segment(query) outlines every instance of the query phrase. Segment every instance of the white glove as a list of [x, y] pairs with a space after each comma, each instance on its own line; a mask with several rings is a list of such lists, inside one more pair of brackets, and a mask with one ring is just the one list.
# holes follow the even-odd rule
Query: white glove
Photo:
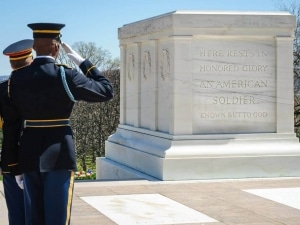
[[15, 178], [18, 185], [21, 189], [24, 189], [23, 178], [23, 174], [19, 175], [16, 175]]
[[62, 47], [67, 54], [70, 59], [77, 65], [79, 66], [84, 60], [81, 56], [72, 49], [69, 45], [65, 43], [61, 43]]

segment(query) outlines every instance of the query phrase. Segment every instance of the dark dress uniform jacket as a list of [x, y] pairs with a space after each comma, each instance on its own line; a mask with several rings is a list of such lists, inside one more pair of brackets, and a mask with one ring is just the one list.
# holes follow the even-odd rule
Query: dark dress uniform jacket
[[[7, 174], [16, 175], [20, 174], [18, 166], [18, 141], [20, 136], [20, 132], [22, 125], [22, 120], [16, 117], [16, 112], [15, 107], [11, 105], [7, 94], [8, 86], [8, 80], [0, 83], [0, 116], [4, 122], [2, 128], [3, 139], [2, 143], [1, 156], [1, 161], [0, 165], [3, 173]], [[6, 117], [9, 115], [18, 119], [16, 121], [10, 120]]]
[[[16, 107], [21, 117], [25, 120], [48, 120], [67, 119], [70, 117], [74, 103], [67, 94], [62, 82], [60, 66], [56, 64], [54, 59], [49, 57], [37, 57], [29, 66], [12, 75], [10, 79], [10, 94], [11, 100]], [[20, 139], [19, 162], [23, 172], [37, 171], [44, 172], [55, 170], [76, 170], [76, 165], [75, 150], [72, 131], [70, 126], [61, 126], [59, 127], [38, 127], [40, 128], [25, 127]], [[93, 64], [88, 60], [86, 60], [79, 66], [83, 73], [81, 73], [75, 69], [64, 67], [67, 84], [71, 92], [75, 99], [88, 102], [100, 102], [110, 100], [113, 96], [113, 89], [111, 84]]]

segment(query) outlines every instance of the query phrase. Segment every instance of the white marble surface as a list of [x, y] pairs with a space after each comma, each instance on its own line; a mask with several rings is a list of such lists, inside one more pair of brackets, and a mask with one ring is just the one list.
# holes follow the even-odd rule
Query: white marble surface
[[245, 191], [252, 194], [283, 204], [294, 208], [300, 210], [300, 187], [296, 187], [294, 188], [287, 188], [259, 189], [248, 189], [243, 191]]
[[255, 12], [175, 11], [125, 25], [119, 29], [121, 60], [120, 124], [116, 132], [108, 138], [105, 151], [106, 161], [98, 164], [97, 172], [112, 170], [112, 179], [121, 179], [123, 174], [127, 176], [133, 173], [126, 168], [164, 180], [202, 179], [255, 177], [300, 176], [300, 143], [294, 132], [293, 61], [293, 45], [296, 17], [286, 12]]
[[[200, 212], [194, 210], [159, 194], [134, 194], [130, 195], [121, 195], [99, 196], [95, 196], [81, 197], [81, 199], [102, 213], [117, 224], [124, 225], [131, 225], [138, 224], [142, 225], [151, 224], [198, 224], [213, 222], [218, 222], [218, 221]], [[287, 188], [275, 188], [253, 189], [245, 189], [244, 191], [257, 196], [300, 210], [300, 187], [291, 187]]]
[[105, 215], [115, 222], [120, 225], [132, 225], [136, 224], [140, 225], [159, 224], [173, 224], [194, 223], [196, 224], [214, 222], [218, 222], [218, 221], [204, 214], [163, 196], [159, 194], [137, 194], [133, 195], [124, 195], [102, 196], [98, 196], [80, 197], [86, 202]]
[[293, 56], [292, 51], [295, 22], [295, 17], [287, 12], [246, 12], [186, 11], [176, 11], [126, 25], [118, 29], [121, 49], [121, 114], [120, 124], [176, 135], [263, 133], [293, 132]]

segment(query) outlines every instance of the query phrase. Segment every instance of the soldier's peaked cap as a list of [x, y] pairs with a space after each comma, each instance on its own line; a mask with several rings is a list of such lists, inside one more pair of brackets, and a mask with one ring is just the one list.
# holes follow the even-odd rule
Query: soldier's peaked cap
[[17, 60], [21, 59], [26, 58], [32, 55], [33, 44], [33, 40], [31, 39], [23, 39], [25, 40], [21, 40], [10, 45], [6, 48], [3, 50], [3, 54], [10, 57], [10, 60]]
[[66, 24], [54, 23], [33, 23], [26, 25], [33, 30], [33, 38], [57, 38], [61, 37], [60, 31], [65, 25]]

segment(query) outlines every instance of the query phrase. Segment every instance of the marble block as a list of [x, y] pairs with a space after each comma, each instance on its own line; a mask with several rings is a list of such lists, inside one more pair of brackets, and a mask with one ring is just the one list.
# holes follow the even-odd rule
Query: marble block
[[107, 139], [105, 158], [97, 158], [97, 179], [112, 179], [133, 178], [146, 176], [161, 180], [173, 180], [260, 177], [300, 176], [300, 144], [294, 132], [293, 54], [293, 43], [296, 17], [286, 12], [176, 11], [128, 24], [118, 28], [121, 58], [121, 83], [120, 124], [116, 132]]

